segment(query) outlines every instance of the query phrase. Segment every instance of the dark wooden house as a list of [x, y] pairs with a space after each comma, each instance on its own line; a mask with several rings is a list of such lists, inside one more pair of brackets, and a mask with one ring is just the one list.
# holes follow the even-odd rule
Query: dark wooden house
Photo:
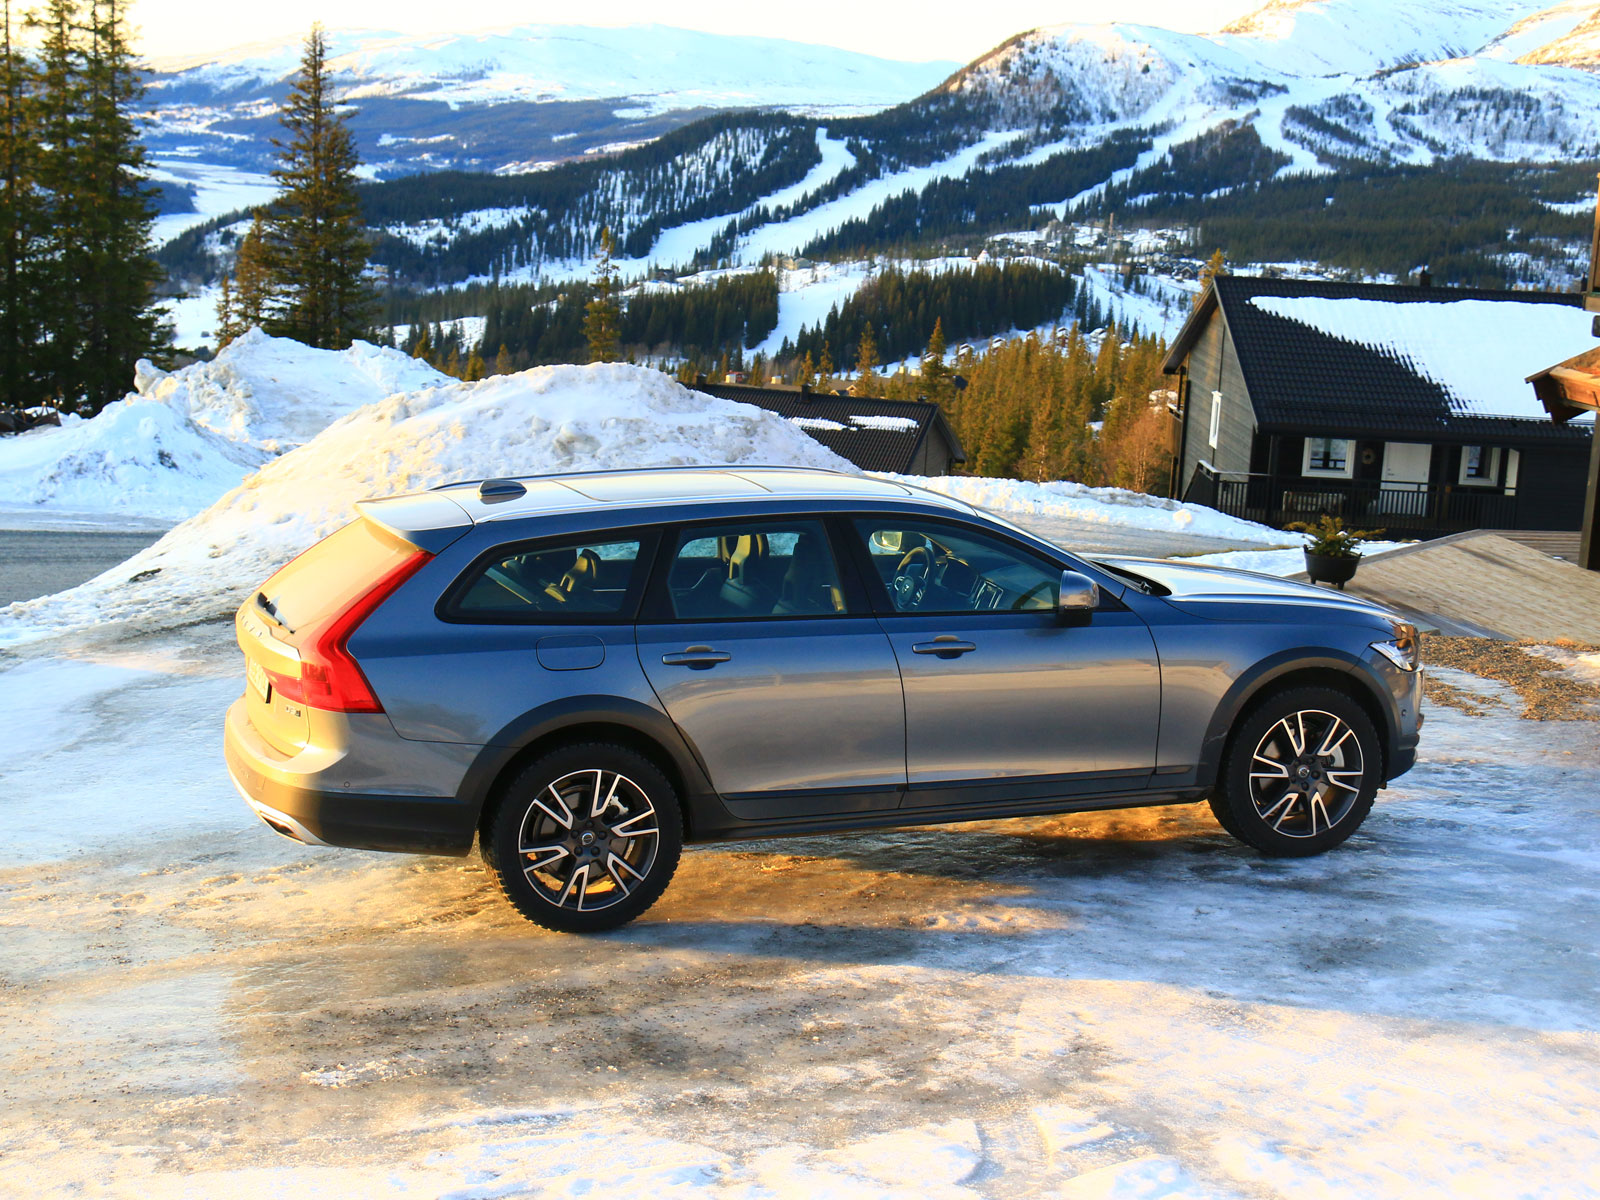
[[756, 387], [743, 385], [698, 383], [692, 386], [707, 394], [764, 408], [792, 422], [820, 443], [864, 470], [926, 476], [946, 476], [967, 459], [965, 452], [937, 404], [854, 397], [804, 389]]
[[1399, 536], [1426, 536], [1475, 528], [1578, 529], [1582, 518], [1592, 423], [1552, 424], [1524, 381], [1590, 325], [1579, 295], [1324, 282], [1222, 275], [1209, 286], [1174, 344], [1163, 368], [1177, 379], [1180, 424], [1174, 477], [1181, 496], [1275, 526], [1330, 513], [1355, 526], [1382, 527]]

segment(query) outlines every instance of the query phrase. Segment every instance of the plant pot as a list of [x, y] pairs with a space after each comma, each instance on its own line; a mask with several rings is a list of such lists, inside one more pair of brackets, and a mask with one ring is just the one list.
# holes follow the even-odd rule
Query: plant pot
[[1342, 591], [1345, 585], [1355, 575], [1361, 556], [1348, 557], [1315, 554], [1309, 550], [1304, 550], [1307, 575], [1313, 583], [1331, 583]]

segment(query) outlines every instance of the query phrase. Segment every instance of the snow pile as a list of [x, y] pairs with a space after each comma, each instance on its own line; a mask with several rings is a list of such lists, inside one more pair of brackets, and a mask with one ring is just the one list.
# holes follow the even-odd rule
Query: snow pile
[[0, 506], [181, 520], [200, 511], [278, 453], [308, 441], [341, 416], [394, 393], [435, 386], [449, 378], [398, 351], [359, 343], [342, 352], [317, 350], [254, 330], [235, 341], [213, 360], [168, 373], [140, 362], [133, 392], [89, 420], [67, 416], [60, 427], [43, 427], [0, 440]]
[[135, 381], [138, 393], [187, 414], [197, 425], [236, 441], [276, 453], [311, 440], [340, 416], [393, 394], [437, 386], [450, 381], [448, 376], [400, 351], [357, 342], [345, 351], [317, 350], [286, 338], [275, 338], [255, 329], [237, 339], [208, 363], [197, 363], [167, 375], [143, 363]]
[[205, 507], [269, 457], [265, 451], [231, 441], [200, 426], [171, 404], [135, 395], [112, 404], [90, 421], [67, 415], [59, 427], [45, 426], [0, 440], [0, 505], [81, 513], [112, 513], [178, 520]]
[[1270, 315], [1294, 321], [1340, 340], [1365, 346], [1390, 356], [1446, 390], [1456, 415], [1507, 416], [1545, 420], [1549, 418], [1526, 378], [1566, 359], [1591, 342], [1591, 315], [1579, 306], [1498, 300], [1388, 301], [1348, 298], [1256, 296], [1249, 303]]
[[614, 364], [551, 367], [391, 396], [340, 419], [309, 443], [270, 462], [207, 509], [128, 561], [73, 590], [0, 609], [0, 645], [117, 621], [155, 629], [223, 616], [276, 567], [352, 518], [356, 500], [419, 490], [454, 480], [642, 466], [786, 464], [852, 471], [856, 469], [781, 418], [760, 409], [690, 391], [653, 369]]
[[979, 477], [924, 477], [884, 475], [888, 478], [931, 490], [1001, 514], [1020, 513], [1072, 519], [1131, 528], [1180, 533], [1280, 545], [1295, 540], [1297, 535], [1223, 514], [1215, 509], [1113, 487], [1092, 487], [1068, 481], [1037, 482]]

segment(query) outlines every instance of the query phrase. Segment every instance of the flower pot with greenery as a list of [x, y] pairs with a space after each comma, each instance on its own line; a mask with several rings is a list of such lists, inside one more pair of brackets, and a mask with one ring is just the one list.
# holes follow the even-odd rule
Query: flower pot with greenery
[[1359, 549], [1363, 541], [1378, 537], [1384, 530], [1361, 531], [1346, 529], [1338, 519], [1324, 513], [1315, 524], [1299, 522], [1288, 525], [1288, 529], [1308, 533], [1310, 537], [1304, 548], [1307, 575], [1312, 582], [1334, 584], [1340, 591], [1354, 575], [1362, 555]]

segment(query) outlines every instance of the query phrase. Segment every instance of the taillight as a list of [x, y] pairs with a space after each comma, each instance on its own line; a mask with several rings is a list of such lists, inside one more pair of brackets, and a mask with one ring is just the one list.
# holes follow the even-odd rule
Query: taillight
[[392, 594], [433, 557], [420, 549], [378, 579], [368, 590], [358, 595], [346, 608], [304, 632], [300, 642], [300, 675], [296, 677], [268, 671], [274, 690], [280, 697], [326, 711], [357, 713], [379, 713], [384, 711], [370, 684], [347, 649], [349, 640], [363, 622]]

